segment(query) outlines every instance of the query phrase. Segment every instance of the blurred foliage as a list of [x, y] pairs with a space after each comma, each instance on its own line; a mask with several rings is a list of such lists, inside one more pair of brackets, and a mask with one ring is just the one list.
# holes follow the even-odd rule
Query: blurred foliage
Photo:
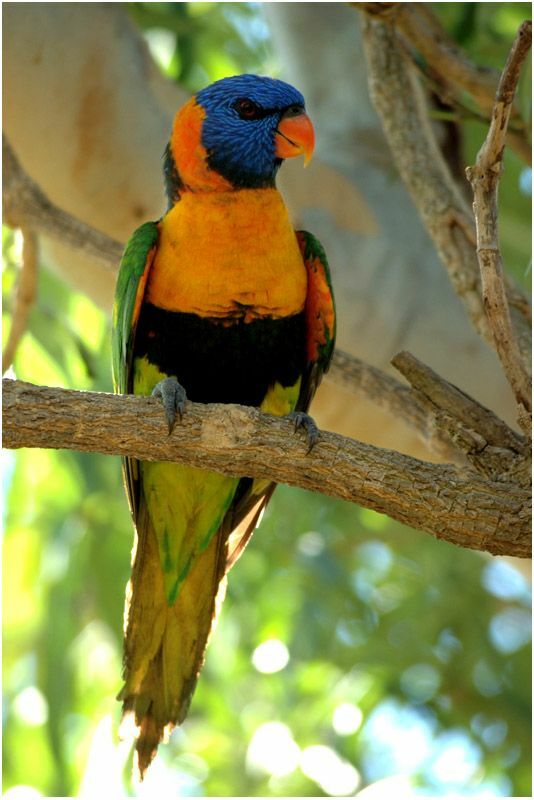
[[[511, 564], [447, 545], [366, 510], [280, 486], [253, 541], [231, 574], [228, 596], [187, 721], [162, 748], [142, 787], [132, 787], [128, 775], [132, 752], [117, 736], [124, 589], [128, 578], [132, 532], [117, 459], [71, 452], [21, 451], [4, 453], [5, 530], [3, 568], [4, 650], [4, 784], [8, 797], [130, 795], [148, 796], [347, 795], [372, 783], [370, 797], [454, 796], [530, 796], [530, 595], [528, 583]], [[222, 75], [249, 70], [276, 74], [276, 63], [258, 3], [139, 3], [128, 5], [166, 73], [192, 90]], [[72, 292], [41, 265], [39, 297], [13, 367], [17, 377], [37, 383], [110, 391], [109, 320], [85, 298]], [[502, 66], [513, 34], [529, 7], [520, 3], [439, 4], [438, 11], [450, 31], [478, 62]], [[530, 245], [529, 223], [519, 191], [528, 191], [523, 166], [509, 153], [501, 193], [501, 229], [508, 267], [524, 278]], [[20, 256], [20, 236], [3, 228], [4, 331], [9, 324], [11, 298]], [[467, 163], [471, 162], [486, 131], [478, 122], [462, 125]]]
[[194, 92], [211, 82], [226, 76], [245, 72], [273, 74], [276, 70], [269, 39], [268, 29], [259, 12], [259, 3], [220, 3], [214, 2], [172, 3], [128, 3], [132, 17], [144, 32], [153, 56], [168, 77]]

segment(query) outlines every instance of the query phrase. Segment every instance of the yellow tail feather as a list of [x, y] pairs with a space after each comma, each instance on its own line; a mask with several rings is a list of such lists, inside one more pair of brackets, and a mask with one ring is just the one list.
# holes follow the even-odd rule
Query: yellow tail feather
[[159, 743], [178, 724], [185, 718], [203, 660], [207, 642], [215, 622], [225, 589], [224, 577], [227, 554], [226, 534], [221, 530], [214, 535], [209, 545], [197, 558], [182, 585], [176, 601], [171, 607], [167, 603], [156, 534], [142, 502], [137, 521], [137, 534], [132, 575], [127, 596], [125, 618], [124, 686], [119, 696], [123, 703], [123, 718], [133, 717], [136, 730], [136, 752], [137, 768], [141, 778], [154, 757]]

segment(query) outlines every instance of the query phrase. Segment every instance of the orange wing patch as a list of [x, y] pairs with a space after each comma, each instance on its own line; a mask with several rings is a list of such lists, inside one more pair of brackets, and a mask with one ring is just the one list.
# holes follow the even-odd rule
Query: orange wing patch
[[306, 251], [307, 242], [303, 233], [299, 231], [297, 236], [308, 274], [308, 285], [306, 305], [307, 351], [308, 362], [316, 362], [320, 356], [320, 349], [331, 343], [335, 335], [335, 312], [332, 294], [324, 263], [318, 255], [312, 255]]

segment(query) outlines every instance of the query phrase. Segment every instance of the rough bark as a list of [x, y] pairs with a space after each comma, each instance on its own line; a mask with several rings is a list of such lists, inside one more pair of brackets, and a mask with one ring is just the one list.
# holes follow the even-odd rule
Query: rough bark
[[505, 276], [499, 244], [498, 223], [498, 186], [503, 167], [503, 158], [507, 131], [521, 68], [531, 46], [532, 34], [532, 22], [526, 21], [520, 28], [499, 82], [493, 109], [491, 124], [486, 138], [477, 156], [476, 164], [465, 171], [473, 189], [477, 237], [477, 254], [481, 277], [483, 301], [495, 348], [516, 400], [520, 422], [525, 431], [530, 432], [531, 396], [531, 357], [530, 344], [522, 327], [518, 330], [513, 324], [510, 309]]
[[20, 447], [66, 448], [108, 454], [127, 455], [148, 460], [171, 460], [211, 469], [234, 476], [245, 475], [271, 479], [360, 504], [462, 547], [524, 557], [530, 556], [530, 524], [529, 491], [513, 482], [487, 480], [470, 471], [461, 471], [451, 465], [438, 465], [420, 461], [390, 450], [378, 448], [331, 433], [321, 432], [319, 442], [308, 455], [305, 437], [299, 433], [291, 434], [292, 422], [240, 406], [188, 404], [183, 420], [169, 437], [165, 416], [159, 402], [152, 398], [122, 396], [39, 387], [16, 381], [4, 381], [4, 445], [9, 448]]

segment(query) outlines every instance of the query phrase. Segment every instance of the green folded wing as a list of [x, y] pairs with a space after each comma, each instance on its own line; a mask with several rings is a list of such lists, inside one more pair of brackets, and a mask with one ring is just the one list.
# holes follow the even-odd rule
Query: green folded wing
[[132, 362], [134, 337], [149, 271], [156, 251], [158, 239], [158, 225], [154, 222], [146, 222], [133, 233], [126, 246], [120, 265], [116, 287], [113, 311], [112, 346], [112, 360], [114, 385], [116, 393], [128, 393], [132, 391]]
[[[113, 309], [112, 344], [112, 364], [114, 387], [117, 393], [131, 393], [133, 389], [133, 372], [132, 368], [135, 333], [149, 272], [156, 252], [158, 240], [158, 225], [154, 222], [147, 222], [139, 227], [133, 234], [127, 244], [120, 264]], [[124, 480], [131, 513], [135, 523], [139, 505], [139, 468], [136, 459], [123, 458], [122, 463]]]

